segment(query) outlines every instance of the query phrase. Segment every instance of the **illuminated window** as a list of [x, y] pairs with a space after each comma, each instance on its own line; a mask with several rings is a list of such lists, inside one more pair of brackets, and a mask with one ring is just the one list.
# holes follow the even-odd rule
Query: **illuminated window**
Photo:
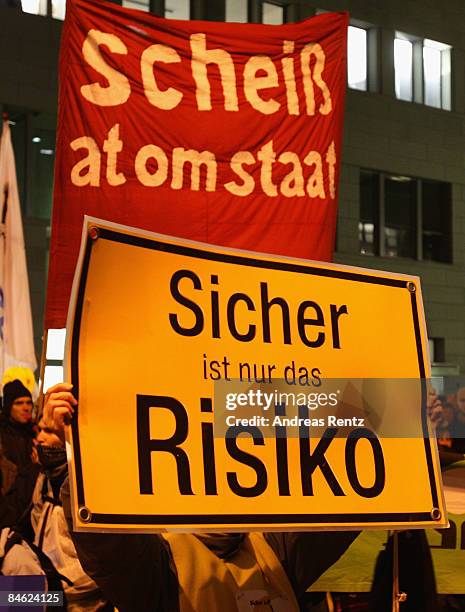
[[46, 357], [47, 361], [63, 361], [66, 335], [66, 329], [49, 329], [47, 336], [47, 346]]
[[52, 17], [56, 19], [63, 20], [64, 20], [66, 11], [66, 0], [52, 0]]
[[262, 23], [266, 24], [277, 25], [282, 25], [285, 21], [285, 7], [282, 5], [266, 2], [262, 2]]
[[353, 26], [349, 26], [348, 31], [348, 84], [350, 88], [361, 90], [367, 90], [367, 32], [365, 29]]
[[397, 33], [394, 42], [395, 88], [396, 97], [402, 100], [419, 102], [433, 107], [451, 110], [451, 46], [428, 39], [422, 39]]
[[[46, 16], [48, 13], [48, 0], [21, 0], [22, 10], [27, 13]], [[56, 19], [64, 20], [66, 9], [66, 0], [51, 0], [51, 16]]]
[[135, 9], [147, 12], [149, 11], [149, 0], [123, 0], [122, 5], [127, 8]]
[[22, 0], [22, 10], [27, 13], [35, 14], [40, 15], [47, 15], [47, 0]]
[[63, 382], [63, 377], [64, 373], [63, 368], [64, 351], [66, 335], [66, 329], [49, 329], [47, 336], [46, 362], [44, 376], [44, 383], [43, 387], [45, 391], [52, 386], [60, 382]]
[[424, 103], [427, 105], [447, 110], [451, 110], [451, 69], [450, 46], [425, 38], [423, 45], [424, 94]]
[[54, 366], [46, 365], [44, 375], [44, 383], [43, 388], [46, 392], [49, 388], [58, 383], [63, 382], [64, 373], [63, 366]]
[[[49, 5], [48, 0], [21, 0], [21, 4], [23, 12], [46, 16], [48, 13], [48, 9]], [[56, 19], [64, 20], [66, 11], [66, 0], [51, 0], [51, 16]]]
[[[379, 43], [378, 29], [373, 25], [369, 23], [356, 20], [352, 21], [348, 28], [347, 43], [347, 84], [349, 88], [364, 91], [378, 91], [378, 47]], [[331, 12], [326, 9], [316, 9], [314, 14], [319, 15]]]
[[225, 18], [226, 22], [246, 23], [248, 20], [248, 0], [226, 0], [225, 11]]
[[165, 0], [165, 17], [168, 18], [175, 19], [186, 20], [190, 19], [190, 0]]
[[413, 43], [410, 41], [405, 39], [395, 38], [394, 43], [394, 55], [395, 77], [395, 89], [396, 97], [401, 100], [409, 101], [413, 101]]

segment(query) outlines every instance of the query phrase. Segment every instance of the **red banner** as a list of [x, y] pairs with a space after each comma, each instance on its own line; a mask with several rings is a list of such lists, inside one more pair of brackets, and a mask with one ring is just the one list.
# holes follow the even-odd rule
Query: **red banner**
[[163, 233], [226, 246], [320, 260], [331, 260], [334, 243], [346, 73], [346, 38], [348, 17], [346, 13], [324, 14], [299, 23], [278, 26], [168, 20], [96, 0], [72, 0], [68, 4], [60, 57], [60, 89], [53, 219], [46, 316], [46, 328], [64, 327], [84, 214]]

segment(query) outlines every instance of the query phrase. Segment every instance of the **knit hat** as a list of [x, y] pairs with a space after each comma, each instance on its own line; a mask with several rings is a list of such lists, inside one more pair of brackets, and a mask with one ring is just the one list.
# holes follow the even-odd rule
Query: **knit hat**
[[5, 415], [9, 415], [11, 410], [12, 405], [15, 400], [21, 397], [28, 397], [32, 399], [31, 392], [24, 386], [20, 380], [17, 379], [4, 385], [3, 390], [3, 412]]
[[1, 382], [3, 388], [7, 383], [17, 380], [19, 380], [33, 395], [36, 385], [34, 374], [30, 368], [19, 366], [12, 366], [6, 370], [3, 374], [3, 378]]

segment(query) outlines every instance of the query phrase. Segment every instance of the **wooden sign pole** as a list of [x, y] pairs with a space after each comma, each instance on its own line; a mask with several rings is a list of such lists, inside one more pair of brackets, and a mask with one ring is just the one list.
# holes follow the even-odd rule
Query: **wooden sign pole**
[[48, 330], [44, 328], [42, 343], [42, 348], [40, 365], [39, 374], [40, 386], [39, 390], [38, 407], [38, 415], [41, 415], [43, 411], [44, 397], [44, 383], [46, 360], [47, 348], [48, 334]]

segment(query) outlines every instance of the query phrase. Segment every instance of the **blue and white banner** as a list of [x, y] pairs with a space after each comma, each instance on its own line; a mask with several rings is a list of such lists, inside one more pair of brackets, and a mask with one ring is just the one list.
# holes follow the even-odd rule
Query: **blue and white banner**
[[17, 184], [14, 155], [8, 121], [4, 121], [2, 135], [0, 142], [0, 287], [0, 375], [10, 366], [22, 366], [35, 370], [37, 366], [34, 345], [29, 286], [20, 205]]

